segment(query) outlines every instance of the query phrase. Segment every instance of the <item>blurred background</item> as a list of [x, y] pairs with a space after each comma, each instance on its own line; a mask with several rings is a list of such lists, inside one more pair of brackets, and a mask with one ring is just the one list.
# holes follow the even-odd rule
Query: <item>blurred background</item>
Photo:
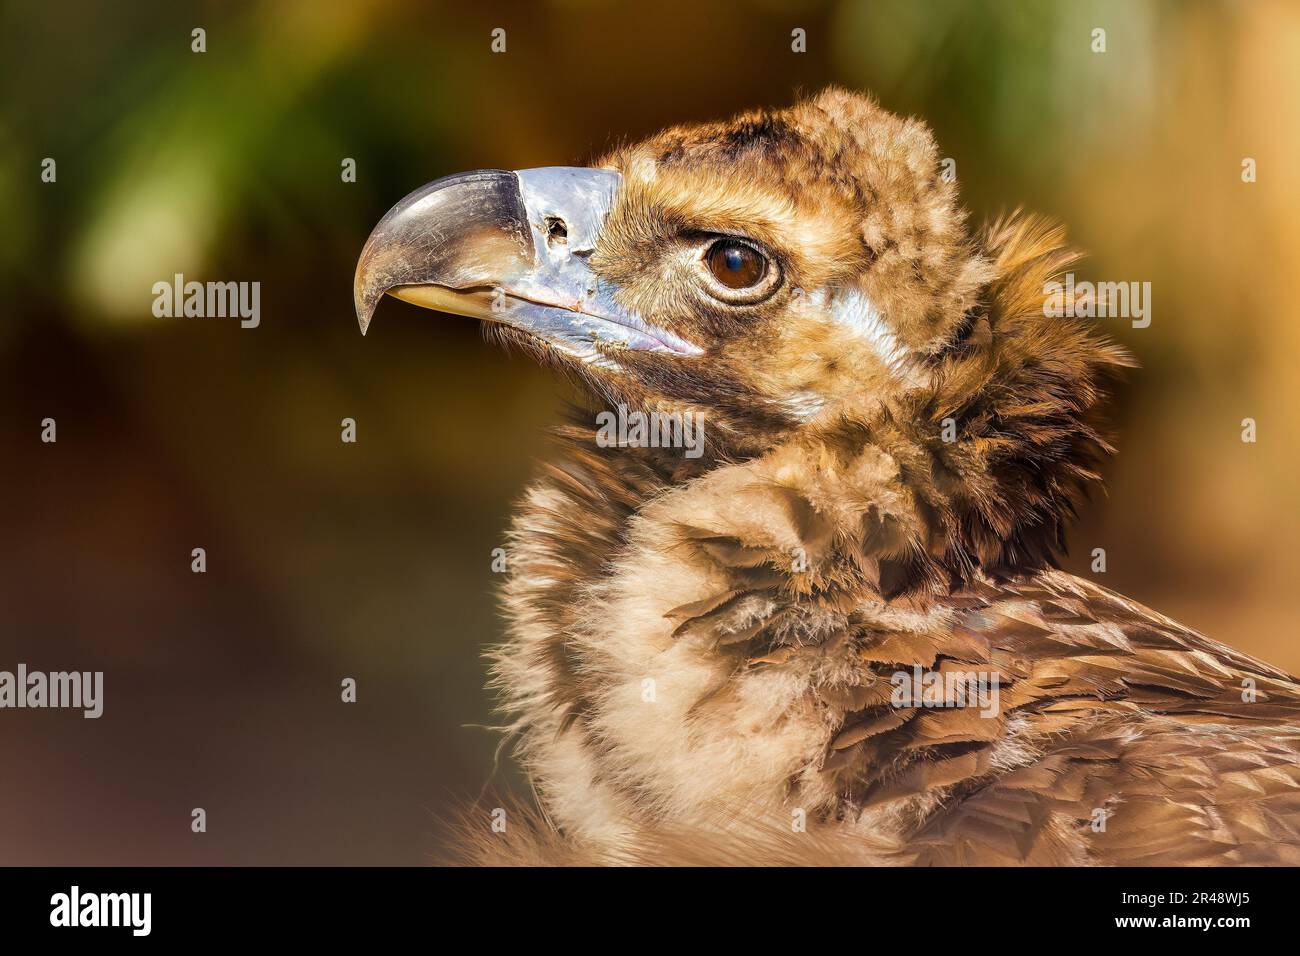
[[[54, 711], [0, 711], [0, 863], [421, 863], [439, 852], [441, 812], [484, 786], [520, 787], [507, 765], [497, 771], [481, 648], [501, 637], [490, 559], [565, 395], [562, 385], [524, 360], [484, 346], [475, 324], [387, 300], [364, 341], [357, 332], [350, 291], [356, 255], [378, 217], [413, 187], [455, 170], [582, 163], [615, 141], [756, 106], [779, 106], [830, 81], [874, 92], [890, 110], [925, 116], [952, 159], [975, 221], [1020, 204], [1061, 218], [1091, 256], [1078, 278], [1152, 282], [1151, 327], [1106, 324], [1142, 361], [1115, 403], [1121, 453], [1073, 536], [1069, 568], [1086, 573], [1092, 548], [1107, 549], [1105, 584], [1290, 671], [1300, 670], [1295, 608], [1300, 325], [1289, 297], [1300, 267], [1300, 5], [1289, 2], [967, 0], [630, 4], [575, 0], [521, 3], [156, 2], [4, 5], [0, 40], [0, 481], [0, 669], [104, 670], [105, 717]], [[234, 319], [155, 319], [151, 286], [178, 273], [189, 279], [261, 281], [261, 326], [247, 331]], [[358, 680], [358, 703], [340, 703], [342, 678]], [[191, 808], [207, 810], [208, 833], [190, 833]], [[193, 547], [207, 549], [207, 573], [190, 572]], [[57, 444], [39, 441], [43, 418], [57, 420]], [[1244, 417], [1258, 420], [1258, 443], [1240, 441]], [[357, 443], [340, 442], [342, 418], [357, 420]], [[206, 30], [206, 53], [191, 53], [191, 30]], [[807, 53], [791, 52], [792, 29], [806, 30]], [[57, 182], [40, 181], [44, 158], [57, 160]], [[495, 27], [506, 29], [506, 53], [490, 52]], [[1245, 157], [1257, 161], [1258, 182], [1242, 183]], [[1106, 29], [1106, 53], [1091, 52], [1095, 27]], [[356, 183], [341, 181], [343, 159], [356, 160]]]

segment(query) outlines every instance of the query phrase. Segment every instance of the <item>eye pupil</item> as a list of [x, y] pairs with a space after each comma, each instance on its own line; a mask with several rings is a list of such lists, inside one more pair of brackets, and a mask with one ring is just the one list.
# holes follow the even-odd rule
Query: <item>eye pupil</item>
[[757, 285], [766, 275], [768, 266], [766, 258], [753, 248], [743, 243], [731, 240], [720, 240], [709, 250], [707, 261], [710, 271], [716, 279], [729, 289], [740, 290]]

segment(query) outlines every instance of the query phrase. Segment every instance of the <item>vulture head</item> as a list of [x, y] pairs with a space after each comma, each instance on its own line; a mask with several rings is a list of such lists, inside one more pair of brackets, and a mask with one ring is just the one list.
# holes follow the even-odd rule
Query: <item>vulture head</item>
[[973, 235], [930, 130], [919, 120], [896, 117], [865, 96], [832, 87], [787, 109], [752, 111], [727, 122], [674, 127], [586, 166], [474, 171], [441, 178], [409, 194], [382, 219], [363, 248], [355, 278], [355, 303], [363, 333], [384, 293], [442, 311], [484, 319], [498, 338], [576, 375], [598, 401], [646, 412], [697, 415], [712, 458], [747, 458], [806, 434], [849, 446], [875, 442], [925, 472], [915, 478], [947, 537], [939, 546], [951, 565], [1042, 563], [1060, 543], [1061, 526], [1106, 448], [1093, 416], [1108, 370], [1129, 360], [1082, 325], [1045, 318], [1043, 285], [1073, 260], [1058, 230], [1041, 220], [1013, 215]]

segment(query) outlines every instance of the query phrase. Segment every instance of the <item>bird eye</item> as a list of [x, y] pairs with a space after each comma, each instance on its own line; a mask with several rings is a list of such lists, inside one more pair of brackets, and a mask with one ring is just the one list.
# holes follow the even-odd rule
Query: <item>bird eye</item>
[[713, 276], [727, 289], [738, 290], [749, 289], [759, 284], [768, 272], [768, 260], [753, 247], [733, 239], [722, 239], [712, 245], [706, 255], [708, 267]]

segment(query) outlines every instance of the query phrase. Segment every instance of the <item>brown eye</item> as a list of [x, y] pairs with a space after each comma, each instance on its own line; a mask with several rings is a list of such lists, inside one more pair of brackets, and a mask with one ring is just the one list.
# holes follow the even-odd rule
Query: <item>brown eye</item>
[[768, 265], [765, 257], [749, 245], [733, 240], [724, 239], [715, 243], [707, 252], [707, 261], [710, 272], [725, 287], [735, 290], [748, 289], [760, 283], [767, 273]]

